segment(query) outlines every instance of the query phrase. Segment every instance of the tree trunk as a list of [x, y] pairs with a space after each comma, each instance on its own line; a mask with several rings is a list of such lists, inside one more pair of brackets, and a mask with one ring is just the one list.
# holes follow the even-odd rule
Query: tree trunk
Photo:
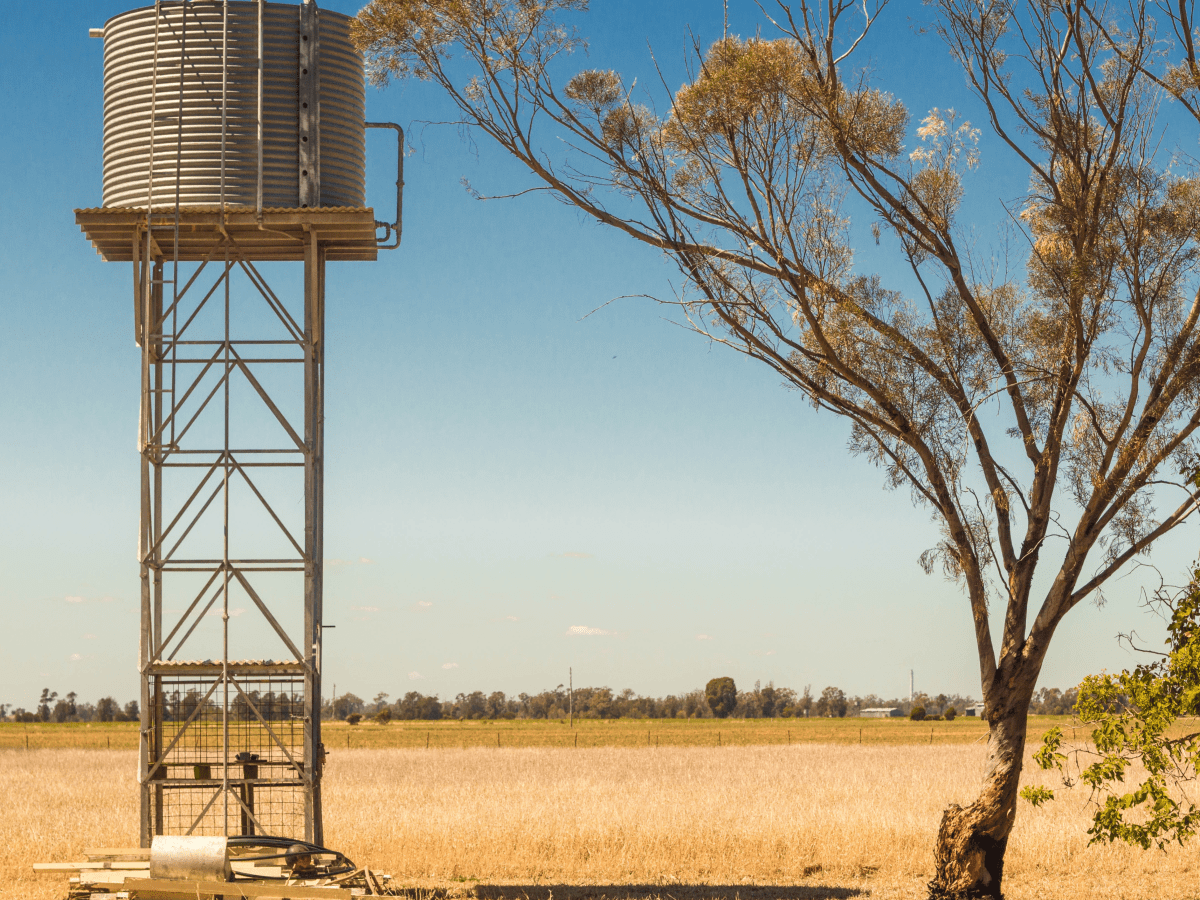
[[935, 848], [935, 876], [929, 884], [930, 897], [939, 900], [967, 898], [1000, 898], [1005, 851], [1015, 815], [1026, 734], [1028, 698], [1013, 705], [1020, 711], [1005, 711], [1004, 717], [990, 721], [989, 762], [980, 797], [966, 808], [952, 803], [944, 813]]

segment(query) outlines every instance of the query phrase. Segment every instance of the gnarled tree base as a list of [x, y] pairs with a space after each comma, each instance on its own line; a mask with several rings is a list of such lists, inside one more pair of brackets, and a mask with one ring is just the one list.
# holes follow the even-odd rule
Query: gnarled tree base
[[943, 815], [935, 850], [935, 877], [928, 885], [930, 900], [974, 900], [978, 898], [1001, 898], [1001, 885], [1007, 837], [998, 840], [985, 833], [988, 823], [974, 805], [965, 809], [956, 804], [951, 804]]

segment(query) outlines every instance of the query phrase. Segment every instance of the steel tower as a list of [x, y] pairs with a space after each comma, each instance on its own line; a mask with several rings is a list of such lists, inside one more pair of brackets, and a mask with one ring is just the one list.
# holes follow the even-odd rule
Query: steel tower
[[[271, 834], [322, 843], [321, 780], [324, 757], [321, 735], [325, 312], [326, 262], [371, 259], [399, 244], [402, 169], [398, 170], [396, 221], [383, 224], [365, 205], [322, 206], [321, 49], [338, 37], [316, 5], [192, 0], [157, 3], [132, 24], [119, 16], [106, 25], [106, 198], [122, 167], [108, 149], [121, 143], [107, 112], [122, 89], [117, 80], [121, 27], [145, 58], [139, 110], [146, 142], [137, 145], [146, 185], [142, 202], [76, 210], [76, 221], [104, 260], [132, 263], [134, 335], [142, 359], [139, 421], [140, 510], [137, 553], [140, 570], [140, 842], [145, 847], [159, 834]], [[268, 82], [294, 76], [293, 125], [272, 126]], [[294, 135], [294, 168], [280, 176], [269, 169], [280, 128]], [[249, 203], [232, 181], [236, 165], [257, 153], [257, 167], [250, 163]], [[282, 178], [298, 199], [287, 206], [263, 206]], [[209, 98], [192, 107], [198, 84]], [[214, 197], [195, 193], [207, 178]], [[281, 77], [271, 54], [285, 58]]]

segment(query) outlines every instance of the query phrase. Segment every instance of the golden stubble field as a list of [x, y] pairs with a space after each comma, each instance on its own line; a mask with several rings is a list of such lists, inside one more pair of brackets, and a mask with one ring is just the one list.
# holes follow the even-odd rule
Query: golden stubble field
[[[326, 843], [395, 877], [422, 898], [473, 896], [498, 900], [572, 900], [584, 897], [747, 900], [751, 898], [919, 898], [930, 873], [931, 845], [944, 804], [971, 799], [984, 758], [982, 745], [891, 746], [803, 744], [776, 746], [562, 749], [363, 749], [332, 753], [325, 783]], [[126, 750], [0, 750], [0, 897], [47, 900], [65, 895], [61, 878], [31, 875], [33, 861], [73, 858], [86, 846], [131, 844], [136, 820], [135, 756]], [[1123, 846], [1086, 847], [1087, 793], [1077, 788], [1044, 811], [1023, 803], [1009, 853], [1006, 896], [1010, 898], [1196, 898], [1198, 847], [1146, 853]]]

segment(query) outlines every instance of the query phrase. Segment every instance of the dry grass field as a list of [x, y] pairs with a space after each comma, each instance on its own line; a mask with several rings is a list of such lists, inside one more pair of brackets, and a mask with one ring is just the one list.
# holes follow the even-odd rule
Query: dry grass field
[[[492, 900], [702, 900], [802, 900], [806, 898], [919, 898], [930, 873], [931, 844], [944, 804], [971, 798], [985, 753], [981, 744], [875, 746], [865, 744], [565, 749], [529, 748], [334, 750], [326, 781], [326, 843], [397, 877], [421, 900], [470, 896]], [[86, 846], [130, 844], [135, 835], [134, 755], [126, 750], [0, 750], [0, 898], [56, 900], [64, 894], [61, 879], [30, 874], [33, 861], [72, 858]], [[1077, 788], [1044, 811], [1022, 804], [1009, 855], [1006, 895], [1013, 900], [1040, 898], [1195, 898], [1200, 867], [1196, 848], [1146, 853], [1122, 846], [1086, 847], [1087, 793]]]
[[[960, 717], [950, 722], [911, 722], [906, 719], [815, 718], [807, 719], [577, 720], [574, 730], [564, 722], [537, 720], [411, 721], [380, 725], [368, 721], [352, 727], [342, 722], [323, 723], [323, 739], [330, 751], [368, 749], [566, 748], [590, 749], [600, 747], [718, 747], [764, 745], [785, 746], [800, 743], [883, 745], [906, 744], [926, 745], [969, 744], [983, 741], [987, 725], [975, 717]], [[0, 749], [137, 749], [137, 723], [103, 723], [35, 724], [0, 723]], [[1033, 716], [1029, 725], [1029, 743], [1036, 743], [1052, 724], [1062, 724], [1070, 731], [1070, 717]]]

